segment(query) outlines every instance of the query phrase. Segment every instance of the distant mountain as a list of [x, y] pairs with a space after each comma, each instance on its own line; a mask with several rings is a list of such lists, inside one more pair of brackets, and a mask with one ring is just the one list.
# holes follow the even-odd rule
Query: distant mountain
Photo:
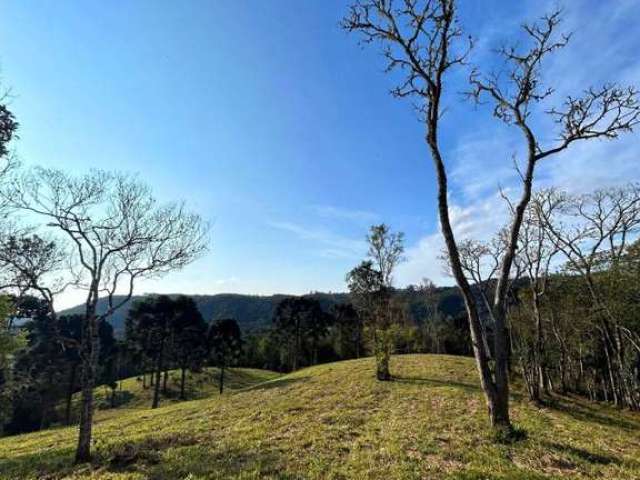
[[[235, 318], [243, 331], [259, 329], [270, 325], [273, 313], [278, 303], [289, 295], [278, 294], [269, 296], [259, 296], [239, 294], [216, 294], [214, 295], [190, 295], [195, 301], [203, 317], [208, 321], [226, 317]], [[143, 296], [134, 296], [129, 302], [110, 317], [109, 321], [114, 328], [116, 335], [124, 333], [125, 321], [129, 309], [133, 303], [145, 297]], [[325, 310], [329, 310], [333, 305], [347, 301], [348, 295], [343, 293], [315, 293], [308, 295], [318, 299]], [[84, 305], [79, 305], [60, 312], [61, 315], [76, 314], [82, 314]], [[106, 311], [108, 306], [106, 299], [102, 298], [98, 303], [98, 314]], [[116, 302], [124, 297], [114, 298]]]
[[[216, 294], [214, 295], [191, 295], [204, 318], [208, 321], [226, 317], [235, 318], [244, 332], [255, 330], [267, 327], [271, 324], [273, 312], [280, 301], [290, 295], [279, 294], [268, 296], [263, 296], [239, 294]], [[436, 290], [437, 301], [440, 310], [446, 315], [455, 316], [462, 312], [464, 307], [460, 295], [455, 287], [443, 287]], [[328, 293], [317, 292], [306, 295], [319, 300], [323, 309], [327, 311], [334, 305], [348, 301], [348, 293]], [[116, 335], [123, 335], [126, 316], [131, 305], [145, 296], [134, 296], [126, 305], [114, 313], [109, 320], [114, 328]], [[418, 322], [423, 315], [425, 309], [421, 308], [423, 297], [410, 289], [401, 291], [409, 297], [412, 314]], [[79, 305], [60, 312], [61, 315], [83, 313], [83, 305]], [[101, 313], [107, 310], [107, 299], [99, 299], [97, 312]]]

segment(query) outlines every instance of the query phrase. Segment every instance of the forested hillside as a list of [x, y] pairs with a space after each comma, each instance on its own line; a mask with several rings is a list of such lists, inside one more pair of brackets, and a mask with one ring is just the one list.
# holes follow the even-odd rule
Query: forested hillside
[[[267, 296], [232, 294], [216, 294], [214, 295], [190, 295], [195, 301], [203, 317], [208, 321], [224, 318], [235, 318], [244, 333], [271, 325], [274, 311], [280, 301], [288, 296], [279, 294]], [[438, 304], [441, 312], [452, 317], [462, 313], [462, 300], [455, 288], [444, 287], [436, 290], [434, 299]], [[113, 327], [116, 336], [121, 336], [124, 332], [125, 320], [130, 307], [145, 296], [135, 296], [124, 307], [116, 311], [109, 317], [109, 321]], [[329, 311], [333, 305], [344, 303], [348, 301], [348, 293], [331, 293], [315, 292], [307, 295], [318, 300], [325, 311]], [[404, 291], [415, 300], [412, 308], [413, 316], [417, 319], [425, 314], [420, 305], [425, 300], [410, 289]], [[84, 305], [79, 305], [61, 312], [61, 315], [79, 314], [83, 312]], [[107, 300], [103, 298], [98, 301], [98, 312], [104, 312], [108, 309]]]

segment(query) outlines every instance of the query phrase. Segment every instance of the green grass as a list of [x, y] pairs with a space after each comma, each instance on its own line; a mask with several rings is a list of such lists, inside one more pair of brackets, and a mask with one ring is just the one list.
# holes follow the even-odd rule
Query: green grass
[[96, 479], [240, 479], [263, 478], [292, 479], [524, 479], [577, 478], [640, 479], [640, 416], [570, 397], [557, 398], [553, 406], [541, 409], [529, 404], [515, 388], [511, 413], [516, 424], [527, 431], [528, 439], [510, 445], [496, 444], [488, 433], [486, 409], [472, 359], [434, 355], [395, 356], [391, 364], [395, 381], [382, 383], [374, 380], [372, 358], [317, 366], [225, 394], [192, 401], [168, 404], [156, 411], [140, 407], [98, 411], [95, 429], [94, 464], [75, 467], [71, 466], [76, 430], [71, 427], [0, 439], [0, 478], [23, 479], [91, 478]]
[[[119, 385], [116, 397], [119, 408], [147, 408], [151, 406], [154, 387], [143, 388], [143, 383], [141, 377], [132, 377], [122, 381]], [[187, 372], [185, 386], [185, 397], [190, 400], [207, 398], [219, 394], [219, 368], [206, 368], [202, 372], [196, 373]], [[241, 368], [225, 369], [224, 389], [234, 391], [277, 378], [280, 374], [265, 370]], [[168, 390], [166, 395], [161, 395], [160, 405], [179, 402], [179, 393], [180, 371], [174, 370], [169, 372]], [[111, 408], [111, 391], [107, 386], [96, 388], [95, 398], [98, 409], [107, 410]], [[81, 397], [77, 395], [74, 398], [74, 406], [76, 409]]]

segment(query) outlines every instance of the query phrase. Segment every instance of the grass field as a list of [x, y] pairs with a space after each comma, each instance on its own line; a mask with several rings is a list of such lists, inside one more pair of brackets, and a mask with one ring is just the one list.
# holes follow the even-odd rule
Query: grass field
[[166, 405], [154, 411], [144, 407], [144, 402], [115, 410], [100, 410], [97, 415], [93, 465], [71, 466], [76, 431], [71, 427], [0, 439], [0, 478], [21, 479], [93, 478], [98, 479], [240, 479], [263, 478], [292, 479], [530, 479], [577, 478], [640, 479], [640, 415], [573, 398], [557, 398], [551, 406], [540, 409], [528, 403], [515, 388], [512, 412], [515, 423], [526, 430], [528, 439], [509, 445], [495, 444], [488, 435], [486, 410], [472, 359], [434, 355], [395, 356], [391, 368], [396, 380], [384, 383], [373, 380], [373, 359], [364, 359], [317, 366], [276, 378], [271, 372], [244, 371], [257, 382], [247, 380], [221, 397], [212, 393], [208, 398]]

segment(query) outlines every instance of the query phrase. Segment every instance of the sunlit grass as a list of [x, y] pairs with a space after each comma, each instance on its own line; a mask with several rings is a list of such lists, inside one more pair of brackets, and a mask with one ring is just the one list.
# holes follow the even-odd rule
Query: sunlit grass
[[409, 355], [394, 357], [391, 368], [396, 380], [382, 384], [374, 379], [372, 358], [317, 366], [275, 379], [272, 373], [264, 373], [266, 382], [245, 386], [221, 397], [209, 390], [209, 398], [166, 405], [156, 410], [140, 407], [99, 411], [95, 431], [95, 464], [73, 468], [71, 462], [76, 433], [74, 428], [62, 428], [0, 440], [0, 478], [190, 479], [247, 478], [408, 479], [416, 478], [503, 479], [581, 478], [640, 479], [640, 416], [572, 398], [559, 398], [554, 406], [540, 409], [528, 403], [515, 388], [512, 406], [514, 421], [528, 432], [528, 439], [511, 445], [496, 444], [488, 434], [486, 408], [477, 382], [476, 371], [472, 359], [448, 356]]

